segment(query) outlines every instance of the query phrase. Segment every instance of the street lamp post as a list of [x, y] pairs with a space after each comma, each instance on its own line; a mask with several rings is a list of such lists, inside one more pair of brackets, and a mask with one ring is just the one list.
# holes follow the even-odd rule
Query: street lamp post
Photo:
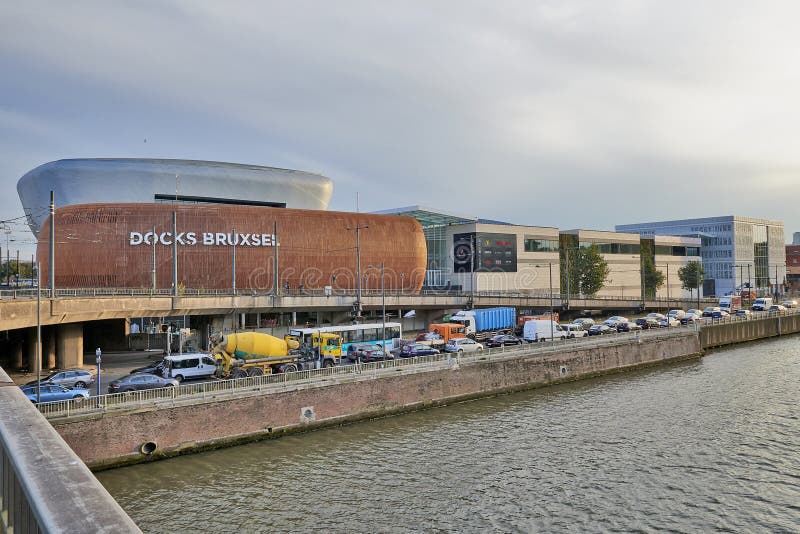
[[[554, 339], [554, 302], [553, 295], [552, 272], [552, 262], [548, 262], [549, 278], [549, 290], [550, 312], [551, 336], [551, 341], [555, 340]], [[540, 265], [536, 265], [537, 268], [541, 267]]]
[[346, 230], [355, 230], [357, 264], [356, 266], [357, 270], [356, 274], [357, 284], [357, 293], [355, 305], [356, 318], [361, 317], [362, 305], [361, 265], [360, 246], [360, 231], [364, 229], [368, 229], [369, 225], [359, 225], [357, 224], [353, 227], [347, 227]]
[[[382, 347], [385, 352], [387, 350], [385, 346], [386, 342], [386, 335], [385, 331], [386, 315], [385, 292], [385, 261], [382, 260], [380, 265], [381, 273], [381, 285], [382, 307]], [[371, 265], [369, 265], [369, 268], [376, 268]]]
[[101, 354], [101, 350], [98, 346], [95, 353], [96, 354], [97, 374], [97, 396], [99, 397], [101, 394]]

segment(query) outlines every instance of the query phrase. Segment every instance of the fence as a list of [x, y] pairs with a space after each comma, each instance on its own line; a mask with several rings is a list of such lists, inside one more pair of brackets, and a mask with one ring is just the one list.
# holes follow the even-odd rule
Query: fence
[[0, 368], [0, 401], [3, 407], [0, 411], [0, 531], [17, 533], [60, 532], [140, 532], [133, 522], [54, 429], [35, 409], [27, 398]]
[[445, 353], [409, 358], [402, 358], [364, 364], [339, 365], [334, 367], [252, 377], [188, 384], [172, 387], [102, 395], [88, 399], [76, 399], [38, 404], [40, 412], [48, 418], [59, 418], [82, 414], [103, 413], [140, 407], [144, 405], [159, 406], [169, 406], [184, 400], [188, 401], [244, 392], [268, 391], [305, 384], [317, 383], [322, 384], [328, 381], [385, 376], [400, 371], [420, 371], [429, 368], [442, 368], [450, 366], [457, 362], [466, 362], [496, 357], [530, 355], [542, 355], [577, 349], [587, 349], [615, 344], [638, 343], [645, 340], [661, 340], [696, 331], [696, 325], [677, 327], [664, 331], [629, 333], [569, 339], [552, 342], [503, 347], [459, 354]]

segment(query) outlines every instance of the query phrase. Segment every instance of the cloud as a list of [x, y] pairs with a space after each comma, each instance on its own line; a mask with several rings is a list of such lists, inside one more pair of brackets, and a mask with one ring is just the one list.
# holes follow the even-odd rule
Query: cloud
[[[30, 166], [69, 155], [189, 157], [302, 168], [331, 176], [336, 184], [332, 208], [352, 209], [357, 190], [365, 210], [418, 203], [526, 224], [607, 229], [625, 222], [730, 213], [787, 220], [787, 228], [800, 227], [800, 219], [788, 204], [755, 205], [743, 191], [789, 191], [800, 167], [794, 131], [800, 112], [794, 102], [800, 80], [795, 58], [800, 42], [793, 26], [799, 8], [794, 3], [593, 1], [485, 2], [241, 2], [162, 1], [122, 4], [29, 2], [6, 5], [0, 21], [0, 65], [19, 76], [0, 89], [6, 115], [0, 115], [0, 142], [19, 130], [31, 132], [31, 144], [45, 139]], [[4, 186], [12, 186], [20, 171], [6, 168]]]

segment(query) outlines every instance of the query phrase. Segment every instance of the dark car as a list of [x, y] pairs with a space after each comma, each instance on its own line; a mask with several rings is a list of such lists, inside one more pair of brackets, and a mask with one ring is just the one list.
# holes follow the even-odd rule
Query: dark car
[[597, 325], [593, 325], [588, 331], [588, 336], [602, 335], [616, 333], [616, 329], [604, 324]]
[[[91, 385], [95, 382], [95, 377], [91, 372], [81, 369], [67, 369], [65, 370], [52, 372], [51, 374], [41, 380], [42, 385], [48, 384], [65, 386], [69, 388], [85, 388]], [[36, 380], [26, 383], [26, 385], [36, 385]]]
[[643, 329], [658, 328], [661, 326], [658, 320], [654, 318], [646, 317], [636, 319], [635, 323]]
[[167, 387], [174, 387], [179, 385], [178, 381], [172, 378], [165, 378], [151, 374], [143, 373], [132, 374], [109, 383], [108, 388], [108, 393], [130, 392], [130, 391], [151, 389]]
[[511, 335], [495, 335], [484, 343], [485, 346], [490, 348], [503, 346], [506, 345], [519, 345], [523, 343], [523, 340], [515, 336]]
[[439, 350], [431, 348], [430, 346], [422, 344], [407, 344], [391, 352], [396, 357], [406, 358], [429, 355], [439, 354]]
[[160, 360], [160, 361], [152, 363], [144, 367], [137, 368], [132, 370], [129, 374], [144, 373], [153, 374], [161, 376], [164, 368], [164, 360]]
[[635, 331], [642, 330], [642, 326], [634, 322], [621, 322], [617, 324], [616, 328], [618, 332], [631, 332]]
[[364, 344], [354, 344], [349, 346], [347, 353], [347, 358], [352, 362], [360, 361], [366, 363], [376, 361], [380, 361], [395, 358], [392, 354], [385, 353], [380, 345]]

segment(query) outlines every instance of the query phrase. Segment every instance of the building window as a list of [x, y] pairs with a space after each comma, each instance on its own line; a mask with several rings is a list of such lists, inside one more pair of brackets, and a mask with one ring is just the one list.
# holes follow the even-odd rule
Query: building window
[[525, 237], [524, 242], [524, 252], [555, 252], [559, 250], [557, 240], [553, 240], [537, 239]]
[[614, 243], [603, 243], [581, 242], [579, 246], [582, 248], [587, 248], [592, 245], [596, 245], [600, 254], [640, 254], [640, 244]]

